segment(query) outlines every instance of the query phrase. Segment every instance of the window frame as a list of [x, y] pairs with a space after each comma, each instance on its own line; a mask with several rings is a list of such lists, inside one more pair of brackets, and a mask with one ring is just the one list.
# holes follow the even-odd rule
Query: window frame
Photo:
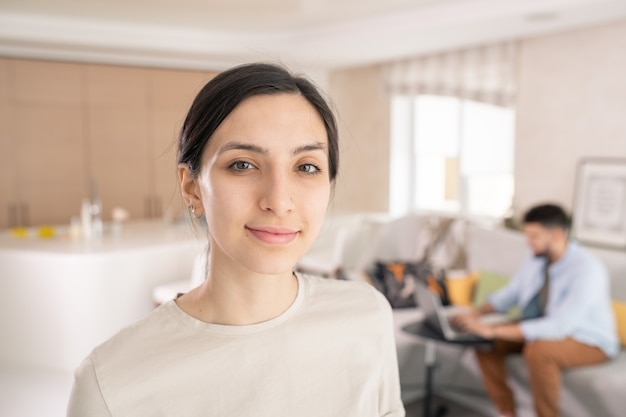
[[[390, 176], [389, 199], [389, 211], [391, 215], [402, 215], [412, 213], [431, 215], [453, 216], [461, 218], [490, 223], [501, 219], [506, 216], [506, 212], [501, 215], [496, 215], [470, 211], [469, 178], [472, 175], [464, 174], [462, 167], [466, 156], [464, 136], [464, 129], [467, 101], [479, 103], [483, 102], [460, 97], [452, 96], [444, 96], [458, 100], [458, 127], [456, 136], [458, 153], [457, 159], [458, 167], [457, 171], [458, 197], [458, 208], [450, 210], [420, 207], [417, 189], [419, 182], [419, 175], [416, 162], [418, 155], [418, 145], [419, 139], [417, 135], [418, 112], [417, 103], [420, 96], [443, 96], [432, 94], [395, 94], [391, 96], [390, 114], [391, 119], [390, 137], [391, 141], [390, 152]], [[515, 129], [515, 108], [500, 106], [508, 109], [512, 112], [511, 139], [511, 169], [510, 174], [513, 180], [511, 194], [513, 199], [515, 183], [514, 179]], [[398, 114], [397, 104], [401, 100], [408, 100], [403, 116], [405, 120], [402, 144], [398, 143]], [[393, 169], [397, 162], [409, 168], [403, 169]], [[407, 196], [402, 199], [398, 197], [402, 192]]]

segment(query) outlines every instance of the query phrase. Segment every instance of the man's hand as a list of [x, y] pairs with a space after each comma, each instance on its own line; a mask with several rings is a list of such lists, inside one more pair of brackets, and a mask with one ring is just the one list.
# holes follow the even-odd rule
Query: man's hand
[[460, 314], [451, 318], [450, 322], [457, 330], [477, 335], [485, 339], [499, 339], [517, 342], [523, 342], [525, 338], [518, 323], [498, 325], [490, 325], [483, 323], [480, 319], [482, 312], [475, 310], [468, 313]]
[[491, 340], [495, 338], [495, 326], [485, 324], [477, 317], [464, 322], [464, 328], [460, 329], [462, 331], [474, 334], [483, 338]]
[[450, 321], [453, 326], [460, 331], [464, 331], [468, 324], [469, 323], [478, 319], [481, 315], [480, 310], [476, 309], [469, 310], [471, 311], [461, 313], [451, 317]]
[[493, 326], [487, 325], [480, 321], [481, 312], [478, 310], [473, 310], [469, 312], [457, 315], [451, 318], [451, 324], [457, 329], [462, 332], [472, 333], [477, 335], [486, 339], [494, 339], [494, 331]]

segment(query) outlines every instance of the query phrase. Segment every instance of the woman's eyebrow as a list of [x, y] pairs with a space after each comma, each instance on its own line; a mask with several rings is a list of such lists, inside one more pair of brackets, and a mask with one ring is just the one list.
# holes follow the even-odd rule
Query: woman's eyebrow
[[[235, 141], [233, 142], [229, 142], [225, 144], [218, 150], [218, 154], [233, 150], [245, 150], [264, 155], [269, 154], [269, 150], [266, 149], [257, 145], [241, 142]], [[297, 147], [291, 152], [294, 156], [305, 152], [314, 151], [326, 151], [327, 147], [325, 143], [321, 142], [313, 143]]]
[[261, 154], [268, 154], [269, 152], [268, 150], [257, 145], [247, 143], [239, 142], [228, 142], [219, 149], [218, 154], [221, 154], [227, 151], [234, 150], [245, 150]]
[[300, 146], [296, 148], [292, 152], [294, 156], [305, 152], [322, 150], [320, 151], [326, 151], [327, 147], [328, 146], [324, 143], [322, 142], [318, 142], [316, 143]]

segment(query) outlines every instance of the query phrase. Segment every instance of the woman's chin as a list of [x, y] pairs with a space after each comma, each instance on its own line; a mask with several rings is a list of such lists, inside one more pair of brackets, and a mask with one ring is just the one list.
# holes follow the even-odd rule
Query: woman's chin
[[238, 253], [239, 261], [243, 266], [257, 274], [266, 275], [283, 275], [291, 274], [294, 270], [298, 262], [306, 252], [305, 245], [292, 245], [285, 247], [275, 247], [267, 248], [265, 247], [260, 250], [250, 250]]
[[266, 263], [256, 263], [252, 265], [246, 265], [247, 268], [253, 272], [260, 275], [276, 276], [285, 275], [290, 275], [295, 269], [296, 263], [292, 262], [290, 263], [272, 263], [274, 264]]

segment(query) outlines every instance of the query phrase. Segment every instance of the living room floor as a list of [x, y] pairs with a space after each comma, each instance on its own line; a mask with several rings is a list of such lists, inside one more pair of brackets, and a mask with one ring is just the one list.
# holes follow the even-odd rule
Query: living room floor
[[[431, 417], [486, 417], [486, 416], [479, 414], [465, 408], [445, 401], [440, 399], [434, 399], [431, 410]], [[406, 417], [423, 417], [423, 401], [418, 401], [405, 406]], [[446, 412], [442, 415], [438, 415], [437, 412], [441, 407], [445, 407]]]
[[73, 381], [73, 374], [69, 372], [64, 373], [58, 372], [46, 372], [24, 369], [7, 368], [3, 367], [0, 371], [0, 416], [31, 417], [64, 417], [66, 413], [66, 408]]

